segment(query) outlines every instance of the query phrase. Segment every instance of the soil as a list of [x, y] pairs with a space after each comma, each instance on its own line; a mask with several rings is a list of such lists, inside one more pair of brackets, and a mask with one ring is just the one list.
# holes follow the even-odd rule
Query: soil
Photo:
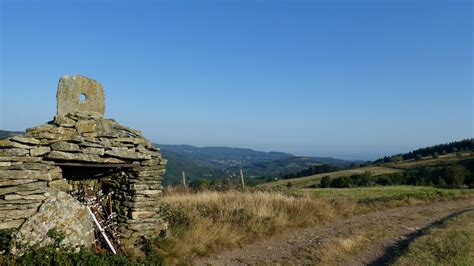
[[345, 219], [341, 218], [321, 226], [290, 231], [263, 241], [250, 244], [238, 249], [223, 252], [195, 260], [195, 265], [241, 265], [258, 264], [311, 265], [320, 264], [325, 261], [324, 254], [321, 250], [325, 243], [329, 243], [337, 239], [350, 239], [362, 232], [372, 234], [356, 252], [349, 252], [332, 257], [330, 264], [343, 265], [387, 265], [416, 238], [424, 233], [427, 229], [464, 212], [474, 210], [474, 199], [464, 199], [466, 200], [449, 201], [383, 210]]

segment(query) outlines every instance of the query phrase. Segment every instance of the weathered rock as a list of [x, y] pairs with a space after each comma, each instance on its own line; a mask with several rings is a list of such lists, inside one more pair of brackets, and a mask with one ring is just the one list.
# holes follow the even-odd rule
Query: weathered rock
[[26, 170], [4, 170], [0, 171], [0, 179], [33, 179], [50, 181], [57, 178], [58, 173], [56, 172], [48, 171]]
[[105, 150], [102, 148], [87, 147], [87, 148], [82, 149], [82, 152], [86, 154], [93, 154], [100, 155], [100, 156], [104, 155]]
[[[47, 184], [46, 182], [32, 182], [28, 183], [19, 185], [0, 188], [0, 195], [9, 194], [9, 193], [18, 192], [29, 191], [33, 191], [39, 188], [44, 188], [48, 185]], [[41, 192], [44, 193], [48, 191], [46, 191]]]
[[0, 187], [18, 186], [18, 185], [30, 183], [37, 181], [36, 179], [0, 179]]
[[6, 200], [43, 200], [46, 198], [47, 194], [48, 193], [43, 193], [45, 194], [35, 195], [27, 195], [9, 194], [5, 195], [4, 198]]
[[79, 151], [80, 149], [78, 145], [73, 143], [70, 143], [65, 141], [62, 141], [51, 144], [51, 148], [52, 150], [63, 151], [73, 151], [71, 152]]
[[156, 165], [160, 165], [161, 161], [161, 159], [152, 159], [150, 160], [143, 161], [142, 160], [141, 165], [146, 166]]
[[55, 115], [54, 123], [57, 125], [61, 127], [71, 127], [71, 128], [75, 126], [76, 122], [76, 121], [68, 117], [61, 115], [57, 115], [56, 117]]
[[49, 182], [48, 185], [49, 187], [54, 188], [61, 191], [66, 192], [68, 192], [70, 190], [70, 186], [66, 180], [62, 179], [61, 180], [57, 180]]
[[49, 159], [64, 160], [71, 161], [75, 161], [96, 162], [101, 162], [100, 156], [92, 154], [72, 153], [57, 151], [51, 151], [46, 157]]
[[[74, 114], [80, 112], [87, 112], [96, 113], [98, 116], [103, 117], [105, 111], [104, 96], [104, 92], [101, 84], [96, 81], [80, 75], [76, 75], [72, 76], [64, 76], [60, 78], [57, 95], [57, 112], [58, 116], [64, 116], [68, 114]], [[82, 96], [85, 99], [81, 99], [81, 94]]]
[[6, 220], [6, 218], [13, 217], [16, 219], [21, 218], [27, 218], [33, 215], [37, 210], [36, 208], [30, 208], [32, 209], [16, 210], [12, 210], [0, 211], [0, 220]]
[[40, 156], [45, 154], [51, 151], [51, 148], [49, 147], [36, 147], [38, 148], [34, 148], [30, 150], [30, 155], [33, 156]]
[[7, 167], [11, 166], [12, 163], [10, 162], [4, 162], [0, 161], [0, 167]]
[[0, 154], [0, 162], [38, 162], [42, 161], [42, 158], [36, 157], [32, 157], [14, 156], [1, 156]]
[[137, 153], [133, 151], [128, 150], [124, 150], [114, 149], [115, 150], [111, 150], [105, 151], [105, 154], [108, 155], [120, 158], [131, 159], [137, 159]]
[[86, 207], [80, 203], [67, 193], [61, 192], [55, 192], [46, 199], [39, 209], [37, 213], [27, 219], [23, 224], [17, 234], [15, 239], [16, 247], [11, 251], [15, 254], [21, 253], [26, 249], [35, 245], [42, 247], [53, 243], [53, 239], [48, 236], [48, 232], [53, 229], [57, 230], [63, 234], [65, 238], [61, 243], [62, 246], [76, 247], [81, 246], [90, 247], [94, 239], [92, 220]]
[[41, 132], [45, 132], [51, 130], [54, 126], [49, 124], [45, 124], [43, 125], [42, 125], [31, 128], [26, 129], [27, 134], [33, 134]]
[[17, 228], [26, 220], [24, 219], [16, 219], [14, 220], [9, 220], [4, 222], [0, 222], [0, 230], [9, 229]]
[[97, 130], [97, 126], [95, 122], [94, 121], [86, 120], [81, 120], [77, 122], [75, 126], [76, 130], [80, 133], [87, 133], [94, 132]]
[[26, 144], [37, 145], [41, 142], [39, 140], [34, 138], [30, 138], [19, 136], [15, 136], [10, 139], [12, 140], [21, 143]]
[[22, 156], [29, 155], [29, 150], [27, 149], [13, 148], [9, 148], [11, 149], [0, 149], [0, 157], [7, 157], [11, 156], [16, 157]]

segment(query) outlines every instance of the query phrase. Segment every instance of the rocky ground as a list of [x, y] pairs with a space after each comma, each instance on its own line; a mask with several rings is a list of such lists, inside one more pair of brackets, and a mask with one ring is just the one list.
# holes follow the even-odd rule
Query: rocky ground
[[260, 242], [237, 249], [220, 253], [204, 259], [196, 260], [196, 265], [237, 265], [260, 264], [289, 264], [308, 265], [326, 263], [341, 265], [385, 265], [392, 259], [412, 241], [422, 234], [428, 228], [449, 218], [470, 210], [474, 210], [474, 199], [466, 199], [466, 200], [450, 201], [392, 209], [375, 212], [346, 219], [340, 219], [322, 226], [294, 231]]

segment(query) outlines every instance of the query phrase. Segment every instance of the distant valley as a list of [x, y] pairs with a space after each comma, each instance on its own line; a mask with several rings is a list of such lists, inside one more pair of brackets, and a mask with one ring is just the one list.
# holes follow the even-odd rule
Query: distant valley
[[270, 152], [256, 151], [251, 149], [223, 147], [197, 147], [189, 145], [173, 145], [155, 144], [160, 147], [163, 155], [168, 161], [167, 173], [164, 180], [168, 183], [173, 183], [180, 182], [184, 170], [188, 178], [192, 180], [204, 178], [213, 179], [227, 177], [235, 177], [242, 167], [246, 178], [251, 179], [264, 176], [268, 177], [297, 172], [317, 164], [330, 164], [340, 166], [348, 166], [355, 162], [336, 159], [329, 157], [316, 157], [296, 156], [292, 154], [281, 152]]

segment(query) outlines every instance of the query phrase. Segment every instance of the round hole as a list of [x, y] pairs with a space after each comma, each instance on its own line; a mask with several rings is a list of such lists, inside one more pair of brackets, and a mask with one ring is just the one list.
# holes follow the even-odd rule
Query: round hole
[[85, 94], [81, 93], [79, 97], [79, 100], [81, 103], [86, 101], [87, 97]]

